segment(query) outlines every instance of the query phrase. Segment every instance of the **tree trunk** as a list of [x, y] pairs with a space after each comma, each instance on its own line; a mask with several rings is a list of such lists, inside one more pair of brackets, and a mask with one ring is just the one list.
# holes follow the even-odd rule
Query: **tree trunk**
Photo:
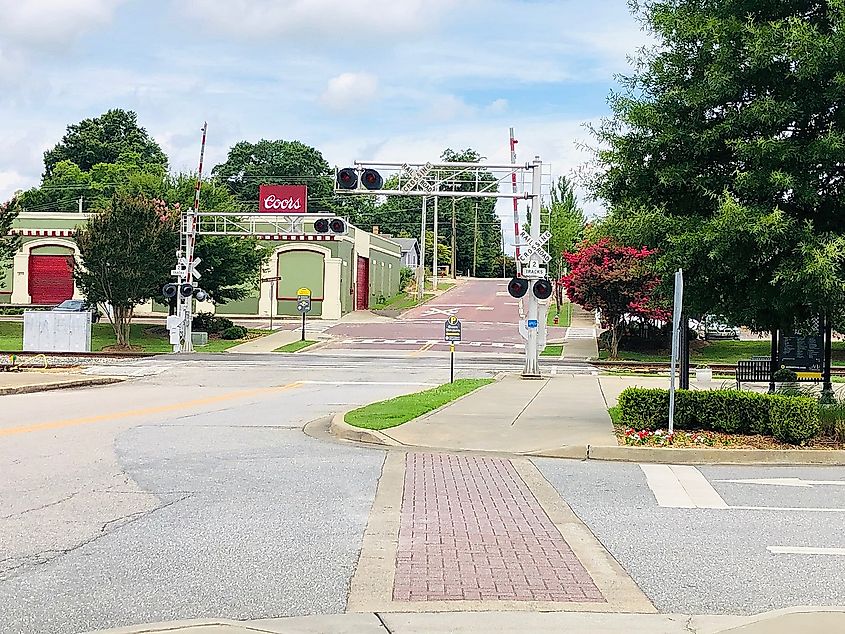
[[112, 324], [116, 339], [116, 348], [128, 348], [129, 335], [133, 309], [124, 307], [113, 307], [114, 318]]
[[619, 323], [616, 321], [610, 324], [611, 338], [610, 360], [616, 360], [618, 356], [619, 336], [618, 338], [619, 327]]

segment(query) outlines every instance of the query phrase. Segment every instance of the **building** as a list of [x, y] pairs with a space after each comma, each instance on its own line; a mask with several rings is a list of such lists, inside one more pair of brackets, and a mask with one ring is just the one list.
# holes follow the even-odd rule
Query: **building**
[[[282, 278], [264, 282], [246, 299], [217, 306], [207, 303], [199, 303], [196, 310], [241, 317], [296, 316], [296, 290], [305, 286], [312, 291], [312, 309], [309, 316], [336, 319], [351, 311], [366, 309], [381, 298], [389, 297], [399, 292], [401, 246], [396, 241], [372, 234], [350, 225], [344, 235], [323, 234], [287, 235], [260, 233], [256, 236], [272, 247], [272, 254], [262, 273], [262, 279]], [[88, 214], [22, 212], [15, 221], [13, 231], [22, 235], [23, 242], [10, 267], [0, 271], [0, 304], [31, 305], [53, 305], [70, 298], [83, 298], [73, 279], [73, 266], [79, 266], [79, 252], [73, 238], [75, 228], [87, 222]], [[168, 309], [155, 301], [136, 308], [136, 314], [164, 313]]]
[[416, 238], [389, 238], [393, 241], [399, 244], [401, 249], [401, 265], [406, 267], [415, 268], [419, 266], [420, 258], [420, 247]]

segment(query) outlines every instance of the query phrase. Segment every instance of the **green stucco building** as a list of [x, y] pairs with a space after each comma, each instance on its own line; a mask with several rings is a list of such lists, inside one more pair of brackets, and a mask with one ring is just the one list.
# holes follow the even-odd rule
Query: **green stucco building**
[[[399, 291], [400, 269], [400, 245], [387, 238], [369, 233], [350, 225], [345, 235], [316, 234], [306, 220], [305, 235], [271, 233], [269, 227], [256, 224], [256, 236], [272, 248], [272, 255], [262, 271], [262, 283], [247, 299], [214, 307], [211, 303], [199, 303], [197, 309], [231, 316], [260, 317], [296, 315], [296, 291], [303, 286], [312, 291], [312, 310], [309, 316], [336, 319], [351, 311], [366, 309], [381, 297], [390, 297]], [[50, 305], [81, 296], [73, 281], [73, 268], [81, 265], [73, 236], [76, 228], [86, 222], [89, 214], [23, 212], [16, 219], [13, 230], [22, 236], [23, 242], [10, 267], [0, 270], [0, 304], [31, 305]], [[136, 314], [164, 312], [165, 307], [152, 302], [138, 308]]]

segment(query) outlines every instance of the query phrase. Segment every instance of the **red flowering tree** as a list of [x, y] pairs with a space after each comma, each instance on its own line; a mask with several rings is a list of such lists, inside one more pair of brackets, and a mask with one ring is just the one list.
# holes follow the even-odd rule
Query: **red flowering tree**
[[570, 273], [560, 278], [571, 301], [590, 311], [599, 310], [603, 326], [611, 331], [610, 358], [615, 359], [618, 355], [619, 335], [620, 327], [626, 314], [651, 319], [669, 319], [669, 312], [660, 306], [652, 295], [661, 280], [652, 271], [648, 261], [657, 251], [644, 247], [640, 249], [616, 244], [610, 238], [603, 238], [597, 242], [582, 244], [576, 252], [563, 254], [570, 267]]

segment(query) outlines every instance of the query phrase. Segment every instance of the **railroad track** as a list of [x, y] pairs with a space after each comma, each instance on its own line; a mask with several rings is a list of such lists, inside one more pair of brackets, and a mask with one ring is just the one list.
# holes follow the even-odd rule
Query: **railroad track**
[[[591, 362], [595, 367], [605, 370], [627, 371], [647, 373], [652, 372], [669, 371], [669, 362], [649, 362], [627, 361], [615, 361], [603, 360]], [[706, 365], [712, 370], [714, 374], [723, 374], [731, 375], [736, 373], [736, 364], [725, 364], [711, 363]], [[834, 376], [845, 376], [845, 366], [832, 366], [831, 373]]]

